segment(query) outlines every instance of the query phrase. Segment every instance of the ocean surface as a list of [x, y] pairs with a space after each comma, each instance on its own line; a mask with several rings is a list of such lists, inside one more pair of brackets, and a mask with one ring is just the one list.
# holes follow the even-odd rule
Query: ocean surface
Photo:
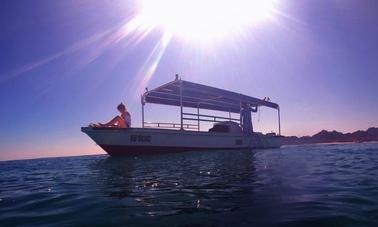
[[132, 226], [314, 226], [378, 226], [378, 144], [370, 143], [340, 144], [289, 146], [279, 149], [247, 151], [224, 151], [192, 152], [162, 155], [119, 158], [112, 158], [106, 155], [40, 159], [0, 162], [0, 226], [109, 226], [113, 225]]

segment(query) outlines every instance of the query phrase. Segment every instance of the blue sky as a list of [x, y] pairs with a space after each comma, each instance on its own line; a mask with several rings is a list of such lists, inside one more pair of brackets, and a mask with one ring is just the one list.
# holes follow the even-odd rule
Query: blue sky
[[[57, 1], [35, 0], [31, 1], [0, 1], [0, 16], [0, 159], [12, 159], [51, 156], [103, 153], [87, 136], [80, 132], [80, 127], [92, 122], [105, 121], [117, 114], [115, 107], [121, 100], [126, 103], [132, 115], [134, 126], [140, 126], [140, 105], [139, 98], [144, 86], [153, 87], [174, 79], [174, 74], [179, 73], [184, 79], [232, 90], [258, 97], [270, 96], [271, 100], [280, 104], [282, 112], [282, 130], [285, 135], [311, 135], [323, 129], [347, 132], [378, 125], [378, 13], [378, 1], [325, 0], [279, 1], [275, 9], [280, 13], [272, 20], [245, 31], [242, 36], [223, 40], [207, 46], [188, 42], [175, 36], [161, 49], [163, 32], [156, 28], [137, 41], [134, 36], [121, 34], [122, 28], [136, 12], [136, 5], [132, 0], [106, 1]], [[255, 128], [265, 132], [277, 131], [275, 112], [263, 108], [259, 116], [254, 116]], [[177, 120], [177, 112], [149, 106], [147, 116], [151, 120]], [[154, 64], [156, 68], [149, 80], [147, 75]]]

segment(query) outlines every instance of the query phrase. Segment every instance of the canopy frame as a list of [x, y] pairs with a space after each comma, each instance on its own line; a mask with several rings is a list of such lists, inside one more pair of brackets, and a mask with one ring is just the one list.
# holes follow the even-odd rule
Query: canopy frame
[[269, 101], [265, 99], [261, 99], [222, 89], [183, 80], [176, 75], [176, 79], [149, 91], [146, 87], [146, 92], [143, 93], [141, 97], [142, 109], [142, 127], [145, 128], [145, 121], [144, 104], [149, 103], [181, 107], [180, 108], [180, 129], [183, 130], [185, 117], [188, 113], [184, 113], [184, 107], [187, 107], [197, 109], [197, 114], [196, 114], [198, 122], [198, 131], [199, 129], [199, 123], [201, 115], [199, 111], [201, 109], [211, 110], [224, 112], [228, 112], [231, 120], [231, 113], [235, 113], [240, 114], [244, 105], [249, 105], [250, 107], [257, 108], [262, 106], [274, 109], [276, 109], [278, 114], [278, 127], [279, 135], [281, 135], [281, 130], [280, 109], [278, 104]]

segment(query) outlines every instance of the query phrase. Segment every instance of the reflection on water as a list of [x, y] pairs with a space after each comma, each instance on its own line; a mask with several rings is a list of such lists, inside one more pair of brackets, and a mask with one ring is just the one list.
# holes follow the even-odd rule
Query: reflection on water
[[106, 195], [117, 199], [132, 198], [143, 208], [143, 213], [129, 213], [129, 215], [141, 216], [146, 215], [166, 215], [192, 213], [200, 210], [208, 212], [218, 212], [234, 210], [244, 203], [248, 202], [253, 194], [253, 183], [255, 174], [253, 153], [249, 151], [232, 152], [221, 151], [201, 153], [197, 152], [182, 154], [170, 154], [158, 156], [148, 156], [117, 158], [109, 157], [103, 160], [98, 160], [91, 168], [95, 171], [99, 171], [96, 180], [98, 189]]
[[348, 145], [326, 145], [294, 146], [271, 150], [243, 151], [191, 152], [186, 153], [118, 158], [111, 158], [106, 155], [0, 162], [0, 226], [80, 225], [117, 225], [200, 226], [236, 226], [266, 225], [301, 226], [306, 225], [321, 226], [378, 226], [378, 144], [350, 144]]

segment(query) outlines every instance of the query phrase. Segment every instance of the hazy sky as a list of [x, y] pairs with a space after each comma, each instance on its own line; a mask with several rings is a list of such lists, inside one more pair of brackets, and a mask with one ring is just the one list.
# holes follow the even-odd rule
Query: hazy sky
[[[121, 100], [126, 103], [132, 115], [133, 126], [140, 126], [140, 94], [146, 85], [151, 88], [174, 79], [176, 72], [184, 79], [235, 91], [261, 98], [269, 96], [271, 100], [280, 104], [282, 112], [282, 130], [284, 135], [311, 135], [323, 129], [346, 132], [378, 125], [378, 0], [304, 0], [278, 1], [274, 18], [244, 31], [240, 34], [204, 45], [174, 37], [167, 41], [160, 29], [132, 33], [128, 23], [137, 12], [136, 5], [131, 1], [124, 0], [112, 1], [69, 0], [61, 1], [38, 0], [28, 1], [1, 0], [0, 8], [0, 160], [39, 157], [104, 153], [86, 135], [80, 132], [80, 127], [92, 122], [105, 121], [117, 114], [115, 107]], [[274, 110], [262, 109], [260, 115], [254, 115], [255, 128], [265, 132], [277, 130]], [[147, 119], [152, 120], [176, 121], [178, 112], [148, 106]]]

